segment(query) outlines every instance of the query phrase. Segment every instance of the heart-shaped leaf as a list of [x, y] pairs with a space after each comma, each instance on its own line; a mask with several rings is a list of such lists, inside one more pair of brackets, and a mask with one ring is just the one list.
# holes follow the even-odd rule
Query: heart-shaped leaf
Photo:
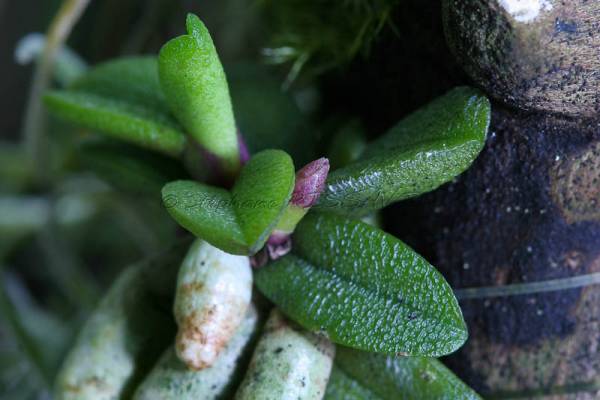
[[265, 150], [256, 154], [244, 167], [232, 190], [235, 212], [251, 253], [258, 251], [264, 244], [289, 202], [295, 184], [295, 172], [293, 162], [288, 154], [280, 150]]
[[173, 181], [163, 187], [162, 192], [163, 203], [170, 214], [179, 224], [195, 235], [205, 240], [209, 243], [231, 254], [247, 255], [247, 246], [241, 229], [237, 221], [235, 212], [232, 205], [232, 199], [230, 193], [226, 190], [214, 187], [193, 181]]
[[352, 398], [353, 395], [358, 399], [398, 400], [421, 399], [437, 400], [451, 399], [477, 400], [481, 398], [439, 361], [433, 358], [419, 357], [398, 357], [360, 351], [338, 346], [335, 360], [336, 372], [332, 374], [325, 399]]
[[243, 168], [239, 177], [230, 193], [226, 190], [191, 181], [177, 181], [168, 183], [162, 190], [163, 202], [171, 215], [181, 226], [213, 245], [231, 254], [252, 255], [262, 248], [288, 204], [294, 187], [295, 176], [293, 163], [288, 154], [280, 150], [264, 150], [254, 156]]
[[466, 87], [460, 87], [455, 89], [404, 119], [383, 136], [368, 146], [359, 160], [343, 168], [334, 171], [329, 175], [326, 188], [321, 195], [317, 208], [338, 213], [360, 215], [383, 207], [393, 202], [416, 196], [434, 189], [466, 170], [477, 156], [483, 147], [490, 119], [490, 105], [488, 99], [477, 90]]
[[81, 163], [117, 189], [124, 192], [138, 194], [142, 193], [151, 196], [156, 196], [167, 182], [180, 178], [186, 178], [187, 174], [182, 165], [172, 158], [122, 143], [103, 141], [86, 142], [79, 147], [78, 157]]
[[187, 29], [189, 34], [172, 39], [163, 46], [159, 55], [159, 75], [162, 88], [174, 114], [190, 134], [202, 147], [222, 160], [225, 171], [234, 172], [239, 168], [239, 159], [237, 133], [226, 77], [210, 35], [203, 23], [193, 14], [187, 16]]
[[378, 229], [361, 222], [327, 214], [309, 214], [298, 226], [293, 237], [293, 252], [258, 271], [255, 280], [260, 290], [284, 312], [307, 329], [325, 331], [333, 342], [359, 349], [385, 353], [398, 353], [416, 356], [439, 356], [451, 353], [460, 347], [467, 338], [467, 332], [460, 308], [450, 287], [439, 272], [400, 240]]

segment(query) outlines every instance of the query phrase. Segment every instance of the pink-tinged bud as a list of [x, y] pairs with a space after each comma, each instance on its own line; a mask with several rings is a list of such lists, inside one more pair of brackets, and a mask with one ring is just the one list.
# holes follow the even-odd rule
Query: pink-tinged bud
[[289, 204], [269, 238], [266, 244], [266, 259], [264, 253], [259, 257], [255, 256], [253, 262], [253, 266], [260, 267], [270, 260], [275, 260], [290, 252], [292, 246], [291, 235], [298, 223], [308, 211], [309, 208], [316, 203], [325, 186], [325, 183], [330, 167], [328, 158], [321, 158], [309, 163], [297, 172], [294, 190]]
[[269, 238], [268, 239], [267, 243], [276, 246], [281, 245], [288, 241], [290, 237], [290, 233], [280, 231], [276, 229], [271, 233], [271, 234]]
[[288, 234], [288, 238], [285, 241], [275, 244], [268, 242], [266, 245], [269, 257], [272, 261], [282, 257], [291, 251], [292, 245], [291, 239]]
[[246, 163], [247, 163], [250, 158], [250, 154], [246, 143], [240, 131], [238, 130], [237, 136], [238, 140], [239, 153], [240, 161], [242, 165]]
[[325, 183], [330, 167], [328, 158], [321, 158], [311, 162], [298, 171], [296, 175], [296, 180], [294, 189], [290, 203], [303, 208], [308, 208], [314, 205], [318, 199], [325, 186]]
[[291, 237], [289, 233], [283, 232], [275, 229], [269, 238], [266, 245], [266, 246], [270, 260], [275, 260], [283, 256], [291, 251]]

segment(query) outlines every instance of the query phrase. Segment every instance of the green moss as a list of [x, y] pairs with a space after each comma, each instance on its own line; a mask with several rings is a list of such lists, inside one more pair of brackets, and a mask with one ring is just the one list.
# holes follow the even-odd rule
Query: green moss
[[391, 11], [399, 0], [354, 0], [335, 2], [294, 0], [290, 1], [263, 0], [262, 5], [274, 27], [270, 47], [265, 50], [265, 54], [272, 63], [294, 63], [288, 77], [288, 83], [294, 80], [302, 68], [315, 73], [347, 63], [359, 54], [366, 54], [377, 35], [388, 20]]

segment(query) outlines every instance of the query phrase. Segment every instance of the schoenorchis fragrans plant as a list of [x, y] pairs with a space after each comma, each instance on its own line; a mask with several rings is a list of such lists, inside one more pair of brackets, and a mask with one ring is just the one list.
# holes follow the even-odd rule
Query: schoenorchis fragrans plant
[[476, 90], [460, 86], [404, 119], [378, 139], [338, 159], [331, 173], [327, 158], [319, 158], [302, 168], [282, 149], [265, 149], [249, 155], [243, 132], [238, 132], [226, 77], [208, 31], [196, 15], [187, 16], [187, 34], [165, 43], [158, 56], [117, 59], [92, 69], [65, 90], [46, 93], [45, 102], [50, 111], [62, 118], [145, 149], [120, 152], [119, 145], [108, 141], [87, 143], [83, 149], [108, 177], [134, 184], [154, 197], [162, 193], [163, 204], [172, 217], [196, 239], [180, 238], [170, 249], [126, 269], [114, 283], [80, 333], [57, 378], [55, 393], [57, 399], [202, 399], [225, 398], [248, 399], [450, 399], [479, 398], [435, 358], [456, 351], [467, 340], [467, 330], [454, 293], [438, 271], [403, 242], [363, 220], [386, 205], [427, 192], [451, 180], [470, 166], [484, 145], [491, 110], [487, 99]]

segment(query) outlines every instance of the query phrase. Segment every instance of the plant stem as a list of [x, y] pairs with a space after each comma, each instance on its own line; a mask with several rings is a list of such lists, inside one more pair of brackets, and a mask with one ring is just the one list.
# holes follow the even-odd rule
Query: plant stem
[[41, 101], [41, 96], [50, 83], [56, 55], [66, 40], [72, 29], [89, 3], [89, 0], [65, 0], [53, 20], [47, 34], [47, 42], [34, 74], [30, 90], [23, 128], [23, 136], [29, 160], [29, 165], [37, 182], [42, 183], [47, 179], [47, 157], [43, 134], [45, 127], [45, 117]]

